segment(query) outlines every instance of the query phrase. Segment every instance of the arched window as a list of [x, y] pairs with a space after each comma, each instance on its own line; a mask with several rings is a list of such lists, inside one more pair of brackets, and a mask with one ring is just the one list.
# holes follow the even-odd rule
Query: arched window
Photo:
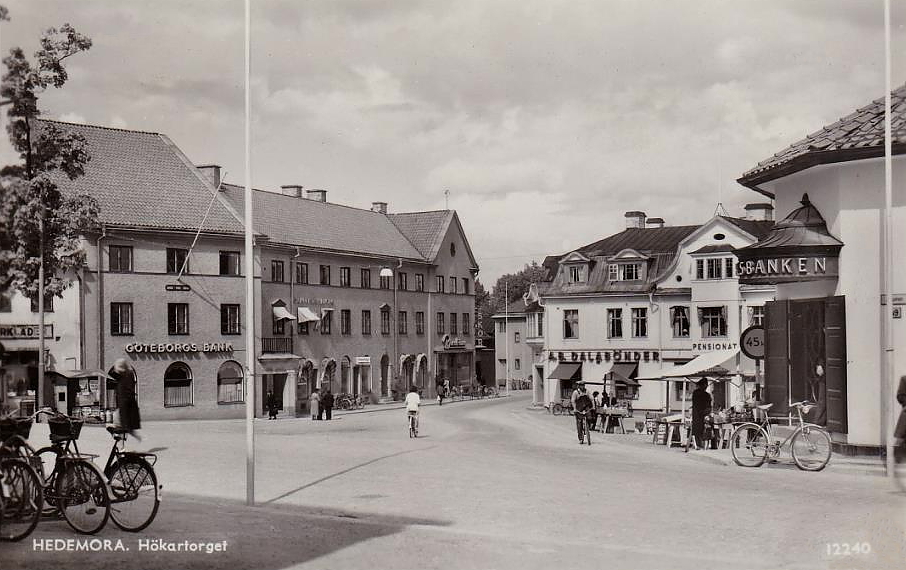
[[165, 407], [180, 407], [193, 405], [192, 373], [190, 368], [185, 364], [181, 362], [177, 362], [170, 365], [167, 369], [164, 376], [164, 403]]
[[240, 403], [244, 401], [244, 397], [243, 380], [244, 376], [242, 368], [239, 364], [233, 361], [226, 361], [220, 367], [217, 373], [218, 401], [219, 404], [225, 404]]

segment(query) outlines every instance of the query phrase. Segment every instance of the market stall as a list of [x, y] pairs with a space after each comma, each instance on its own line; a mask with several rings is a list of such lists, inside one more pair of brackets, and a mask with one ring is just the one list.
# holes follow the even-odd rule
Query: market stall
[[54, 397], [51, 405], [60, 412], [76, 417], [104, 417], [107, 409], [115, 407], [115, 403], [109, 401], [108, 393], [108, 382], [114, 382], [103, 370], [88, 370], [50, 371], [46, 373], [48, 380], [52, 382]]

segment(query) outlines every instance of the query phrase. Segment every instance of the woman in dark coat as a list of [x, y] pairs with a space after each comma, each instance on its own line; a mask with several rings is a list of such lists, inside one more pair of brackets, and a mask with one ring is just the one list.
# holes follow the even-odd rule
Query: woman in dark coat
[[702, 446], [704, 441], [703, 437], [705, 429], [705, 417], [711, 412], [712, 400], [711, 395], [707, 392], [708, 380], [704, 378], [698, 382], [698, 386], [692, 395], [692, 419], [691, 430], [696, 446]]
[[332, 411], [334, 403], [334, 397], [329, 387], [328, 387], [326, 391], [321, 398], [321, 407], [323, 408], [326, 420], [332, 420]]
[[134, 371], [125, 358], [119, 358], [114, 363], [112, 376], [117, 380], [117, 401], [119, 408], [119, 426], [136, 439], [141, 440], [141, 438], [135, 431], [141, 428], [139, 407], [137, 402], [136, 385], [136, 379]]

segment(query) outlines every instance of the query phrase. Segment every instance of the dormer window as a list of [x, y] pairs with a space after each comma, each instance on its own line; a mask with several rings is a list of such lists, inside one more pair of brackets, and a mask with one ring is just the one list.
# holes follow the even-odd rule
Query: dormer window
[[590, 259], [579, 252], [573, 252], [563, 258], [560, 262], [564, 278], [568, 284], [579, 283], [587, 283], [589, 274]]
[[568, 267], [569, 283], [582, 283], [587, 281], [587, 266], [583, 265], [572, 265]]
[[612, 281], [626, 281], [641, 280], [641, 263], [619, 263], [617, 264], [610, 264], [608, 269], [609, 275], [609, 279]]

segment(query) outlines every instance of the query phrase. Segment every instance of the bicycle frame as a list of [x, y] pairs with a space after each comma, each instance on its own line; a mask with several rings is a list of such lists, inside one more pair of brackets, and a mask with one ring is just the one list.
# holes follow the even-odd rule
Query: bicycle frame
[[801, 407], [796, 407], [798, 419], [798, 426], [782, 441], [779, 440], [773, 423], [765, 410], [765, 418], [762, 422], [758, 424], [768, 435], [769, 452], [774, 456], [780, 455], [780, 451], [785, 445], [789, 444], [796, 435], [812, 427], [819, 429], [824, 429], [817, 425], [809, 423], [804, 420]]

